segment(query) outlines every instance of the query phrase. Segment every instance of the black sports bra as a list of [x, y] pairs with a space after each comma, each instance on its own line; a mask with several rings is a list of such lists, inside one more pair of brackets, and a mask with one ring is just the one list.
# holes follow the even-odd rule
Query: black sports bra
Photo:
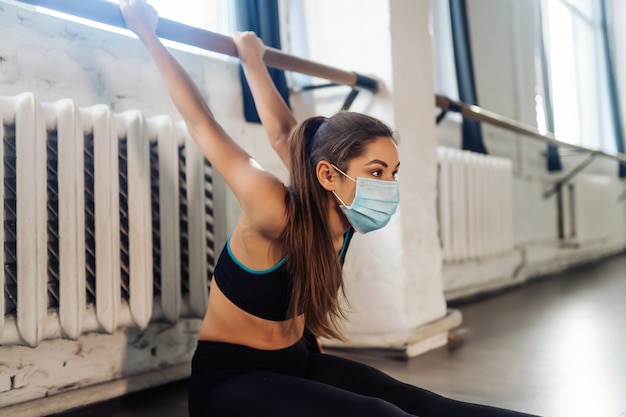
[[[215, 283], [226, 297], [235, 305], [250, 314], [270, 321], [285, 321], [287, 317], [291, 294], [291, 278], [288, 273], [286, 265], [286, 258], [284, 258], [271, 268], [263, 270], [253, 270], [240, 263], [230, 251], [230, 236], [219, 257], [214, 270]], [[349, 243], [354, 233], [353, 229], [349, 229], [344, 236], [344, 242], [339, 255], [341, 263], [343, 264]]]

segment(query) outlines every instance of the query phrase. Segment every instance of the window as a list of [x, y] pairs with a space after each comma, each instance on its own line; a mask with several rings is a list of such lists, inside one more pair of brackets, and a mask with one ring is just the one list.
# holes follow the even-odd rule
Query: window
[[[431, 0], [433, 43], [434, 88], [436, 94], [441, 94], [446, 96], [453, 100], [459, 100], [459, 96], [457, 84], [457, 78], [454, 57], [454, 51], [450, 18], [450, 8], [449, 1]], [[459, 121], [461, 116], [457, 116]]]
[[596, 0], [546, 0], [544, 4], [547, 18], [544, 22], [547, 26], [545, 31], [552, 97], [555, 135], [560, 140], [610, 153], [616, 152], [615, 137], [611, 116], [608, 88], [606, 62], [603, 46], [600, 2]]

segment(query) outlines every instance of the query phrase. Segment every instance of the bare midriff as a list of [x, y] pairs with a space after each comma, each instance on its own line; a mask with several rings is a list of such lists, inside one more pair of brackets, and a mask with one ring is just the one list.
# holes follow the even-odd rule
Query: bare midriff
[[222, 342], [242, 345], [262, 350], [277, 350], [291, 346], [301, 339], [304, 329], [304, 315], [299, 316], [294, 319], [279, 322], [267, 320], [254, 316], [244, 311], [232, 303], [220, 290], [217, 285], [213, 284], [210, 291], [208, 307], [199, 332], [199, 340]]

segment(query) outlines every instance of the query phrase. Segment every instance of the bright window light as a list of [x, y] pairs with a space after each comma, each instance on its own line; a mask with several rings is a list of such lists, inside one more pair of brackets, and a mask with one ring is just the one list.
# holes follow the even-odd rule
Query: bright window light
[[616, 151], [613, 127], [609, 103], [606, 61], [602, 45], [601, 18], [598, 0], [547, 0], [548, 32], [547, 44], [548, 48], [555, 129], [555, 135], [559, 140], [611, 153]]
[[[217, 33], [228, 34], [234, 29], [234, 10], [231, 6], [232, 1], [228, 0], [150, 0], [149, 2], [157, 11], [160, 17], [175, 21], [186, 25], [196, 27]], [[58, 12], [37, 6], [35, 10], [44, 13], [100, 29], [128, 35], [129, 33], [126, 29], [118, 28], [68, 14]], [[175, 42], [164, 41], [165, 45], [195, 53], [202, 53], [228, 59], [223, 55]], [[105, 0], [111, 3], [118, 4], [118, 0]], [[80, 0], [87, 2], [91, 0]]]

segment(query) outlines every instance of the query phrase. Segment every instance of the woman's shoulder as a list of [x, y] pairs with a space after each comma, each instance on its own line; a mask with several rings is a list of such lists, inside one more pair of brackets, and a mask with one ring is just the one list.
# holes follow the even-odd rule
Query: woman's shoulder
[[286, 201], [287, 189], [284, 183], [271, 173], [262, 169], [258, 164], [250, 163], [247, 169], [242, 169], [235, 175], [231, 177], [225, 177], [226, 183], [233, 192], [241, 207], [241, 216], [244, 226], [267, 236], [273, 236], [280, 235], [286, 224], [287, 216]]

